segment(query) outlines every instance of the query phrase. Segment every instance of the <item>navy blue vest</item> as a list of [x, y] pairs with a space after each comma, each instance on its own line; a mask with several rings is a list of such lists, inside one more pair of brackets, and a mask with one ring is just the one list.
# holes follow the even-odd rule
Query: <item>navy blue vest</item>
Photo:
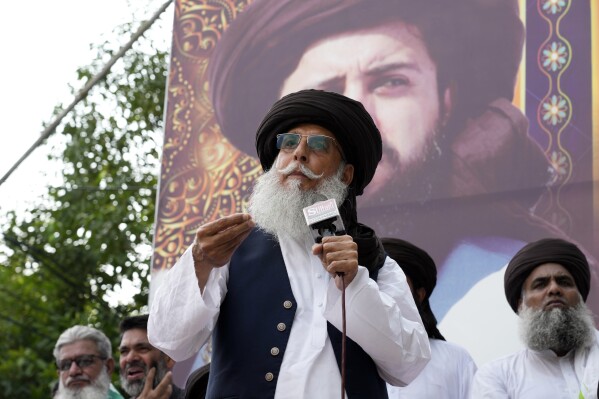
[[[296, 305], [279, 245], [269, 236], [255, 229], [236, 251], [230, 263], [228, 291], [221, 307], [217, 324], [213, 333], [213, 351], [206, 399], [239, 398], [273, 398], [280, 368], [296, 310]], [[379, 377], [374, 361], [354, 342], [347, 337], [346, 344], [346, 389], [349, 399], [387, 398], [386, 383]], [[341, 361], [341, 333], [329, 323], [328, 332], [339, 366]]]

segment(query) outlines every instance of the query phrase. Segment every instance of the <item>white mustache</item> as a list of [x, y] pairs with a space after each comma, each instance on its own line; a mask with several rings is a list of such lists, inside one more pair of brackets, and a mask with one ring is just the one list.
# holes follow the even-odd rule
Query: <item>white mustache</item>
[[283, 169], [279, 169], [279, 173], [280, 173], [286, 176], [294, 172], [298, 171], [308, 178], [312, 180], [318, 179], [322, 177], [325, 173], [317, 174], [311, 170], [303, 164], [293, 161], [288, 166]]
[[76, 381], [80, 381], [91, 382], [91, 379], [88, 377], [84, 375], [79, 375], [81, 376], [68, 377], [66, 383], [66, 385], [68, 385], [72, 382]]

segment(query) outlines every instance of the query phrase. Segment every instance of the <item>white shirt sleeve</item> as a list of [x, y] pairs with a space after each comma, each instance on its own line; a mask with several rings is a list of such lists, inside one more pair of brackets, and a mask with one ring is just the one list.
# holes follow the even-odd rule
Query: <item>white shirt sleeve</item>
[[214, 327], [223, 300], [227, 291], [228, 265], [212, 270], [205, 287], [201, 295], [196, 275], [190, 247], [171, 269], [170, 268], [160, 280], [160, 284], [154, 295], [150, 309], [150, 314], [148, 322], [148, 338], [151, 344], [158, 348], [176, 361], [182, 361], [196, 354], [209, 337]]
[[470, 398], [475, 399], [509, 399], [510, 397], [508, 390], [505, 384], [506, 378], [497, 374], [501, 369], [501, 364], [496, 362], [490, 362], [479, 368], [473, 379], [470, 391]]
[[[428, 337], [418, 312], [404, 274], [395, 261], [388, 257], [379, 272], [376, 282], [369, 278], [367, 269], [359, 265], [358, 273], [346, 290], [346, 316], [347, 335], [364, 349], [374, 361], [382, 378], [392, 385], [404, 386], [410, 383], [426, 365], [430, 357], [430, 349]], [[341, 331], [341, 292], [331, 278], [328, 289], [326, 310], [324, 314], [328, 321]]]

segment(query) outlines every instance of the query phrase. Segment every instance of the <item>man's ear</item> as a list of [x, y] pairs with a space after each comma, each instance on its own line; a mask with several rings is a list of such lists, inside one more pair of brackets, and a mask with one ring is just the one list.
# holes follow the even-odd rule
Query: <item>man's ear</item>
[[164, 355], [166, 360], [167, 369], [170, 370], [173, 368], [176, 363], [176, 361], [168, 356], [169, 355]]
[[439, 121], [440, 126], [444, 127], [448, 124], [454, 111], [454, 107], [456, 102], [457, 88], [455, 81], [451, 81], [447, 87], [442, 94], [442, 109], [440, 110]]
[[522, 296], [518, 299], [517, 306], [517, 313], [519, 314], [521, 309], [523, 305], [523, 296]]
[[353, 180], [354, 170], [354, 166], [350, 164], [346, 164], [344, 167], [343, 174], [341, 178], [342, 182], [348, 186], [350, 185]]
[[107, 359], [106, 364], [107, 371], [109, 376], [111, 376], [114, 370], [115, 366], [115, 364], [114, 359], [110, 358], [111, 359]]

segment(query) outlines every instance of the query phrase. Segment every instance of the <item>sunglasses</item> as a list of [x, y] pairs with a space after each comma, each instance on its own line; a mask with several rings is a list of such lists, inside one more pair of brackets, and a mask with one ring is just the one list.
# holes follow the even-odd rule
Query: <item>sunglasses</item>
[[296, 133], [281, 133], [276, 136], [277, 139], [276, 144], [278, 150], [292, 150], [298, 147], [301, 141], [302, 137], [306, 137], [307, 145], [310, 150], [319, 153], [328, 153], [331, 147], [334, 145], [338, 146], [343, 157], [343, 154], [335, 139], [331, 137], [322, 135], [304, 135]]
[[60, 371], [66, 371], [70, 369], [73, 362], [75, 362], [77, 366], [81, 369], [89, 367], [94, 364], [96, 358], [102, 360], [106, 360], [106, 357], [95, 355], [82, 355], [72, 359], [64, 359], [57, 363], [57, 366]]

